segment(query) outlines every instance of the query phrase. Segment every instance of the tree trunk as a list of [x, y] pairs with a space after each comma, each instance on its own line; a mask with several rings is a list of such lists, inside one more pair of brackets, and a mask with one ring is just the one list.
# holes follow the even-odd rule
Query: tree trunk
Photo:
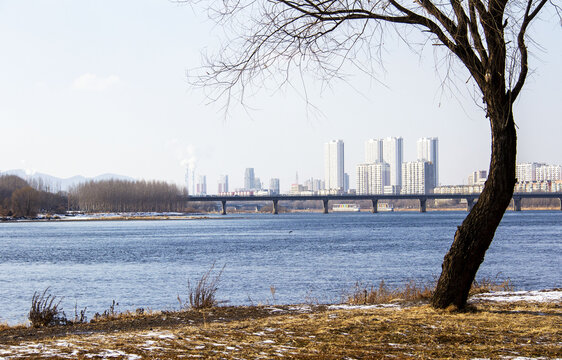
[[516, 132], [509, 95], [504, 95], [496, 102], [492, 102], [495, 106], [491, 107], [488, 100], [488, 115], [490, 119], [492, 138], [492, 149], [489, 175], [482, 192], [477, 202], [456, 232], [452, 246], [445, 256], [442, 268], [442, 272], [433, 295], [432, 304], [434, 308], [446, 308], [453, 305], [461, 310], [466, 304], [469, 292], [477, 271], [484, 258], [485, 253], [492, 241], [496, 230], [512, 198], [515, 183], [516, 153]]

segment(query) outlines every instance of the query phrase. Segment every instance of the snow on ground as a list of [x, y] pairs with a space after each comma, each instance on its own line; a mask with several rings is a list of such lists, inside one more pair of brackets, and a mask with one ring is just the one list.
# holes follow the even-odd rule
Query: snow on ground
[[340, 304], [338, 305], [332, 305], [328, 306], [329, 311], [330, 310], [343, 310], [364, 309], [372, 309], [393, 308], [397, 309], [401, 308], [401, 306], [394, 304], [385, 304], [363, 305], [354, 305]]
[[483, 301], [502, 302], [517, 302], [521, 301], [530, 302], [539, 302], [543, 303], [548, 302], [553, 303], [562, 302], [562, 290], [554, 289], [552, 290], [528, 291], [516, 291], [508, 292], [502, 291], [479, 294], [470, 298], [469, 302]]

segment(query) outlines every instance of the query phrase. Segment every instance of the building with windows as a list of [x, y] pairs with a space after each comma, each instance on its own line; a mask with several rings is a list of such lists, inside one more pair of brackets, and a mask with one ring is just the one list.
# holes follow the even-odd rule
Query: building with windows
[[383, 162], [388, 163], [390, 167], [390, 185], [400, 187], [402, 180], [402, 173], [403, 151], [403, 137], [388, 137], [383, 140]]
[[384, 187], [389, 185], [390, 179], [390, 168], [389, 164], [380, 162], [374, 163], [357, 164], [356, 171], [356, 193], [361, 195], [374, 194], [384, 194]]
[[255, 187], [255, 179], [254, 168], [247, 168], [245, 169], [244, 182], [244, 189], [247, 190], [253, 190]]
[[555, 181], [562, 180], [562, 165], [541, 165], [535, 169], [535, 177], [536, 181], [542, 182], [547, 181]]
[[370, 139], [365, 142], [365, 163], [372, 163], [383, 162], [383, 139]]
[[401, 194], [423, 194], [432, 193], [434, 185], [433, 173], [434, 175], [433, 163], [428, 161], [416, 161], [414, 162], [406, 162], [402, 164], [402, 181]]
[[342, 140], [333, 140], [324, 144], [324, 154], [325, 176], [325, 184], [326, 190], [344, 191], [345, 184], [344, 167], [344, 144]]
[[269, 190], [271, 195], [276, 195], [280, 194], [280, 183], [279, 178], [271, 178], [270, 181]]
[[485, 170], [477, 170], [479, 171], [474, 171], [468, 178], [468, 184], [469, 186], [474, 185], [483, 185], [487, 179], [487, 171]]
[[437, 187], [439, 184], [439, 167], [438, 144], [438, 137], [428, 137], [418, 139], [417, 144], [417, 161], [425, 161], [433, 163], [433, 178], [434, 182], [433, 187]]
[[228, 175], [220, 175], [218, 181], [218, 189], [217, 193], [220, 194], [229, 192]]
[[197, 177], [196, 190], [195, 194], [198, 195], [205, 195], [207, 194], [206, 177], [205, 175], [200, 175]]

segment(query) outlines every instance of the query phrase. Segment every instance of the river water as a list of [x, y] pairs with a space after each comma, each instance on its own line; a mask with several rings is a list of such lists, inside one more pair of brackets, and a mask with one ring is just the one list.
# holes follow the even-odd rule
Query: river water
[[[377, 285], [383, 279], [388, 285], [400, 285], [409, 280], [431, 282], [439, 275], [441, 262], [452, 241], [455, 230], [465, 216], [465, 212], [397, 212], [393, 213], [337, 213], [325, 215], [316, 213], [235, 215], [197, 220], [52, 222], [0, 223], [0, 322], [17, 323], [25, 321], [33, 293], [49, 287], [52, 294], [63, 298], [62, 305], [68, 317], [73, 316], [75, 304], [80, 309], [86, 307], [88, 316], [108, 309], [114, 299], [118, 304], [117, 311], [138, 309], [168, 310], [179, 309], [178, 296], [186, 300], [188, 279], [193, 283], [214, 263], [216, 268], [224, 268], [217, 297], [234, 305], [268, 303], [336, 302], [358, 282]], [[542, 289], [562, 286], [562, 212], [558, 211], [507, 212], [476, 278], [510, 278], [517, 289]]]

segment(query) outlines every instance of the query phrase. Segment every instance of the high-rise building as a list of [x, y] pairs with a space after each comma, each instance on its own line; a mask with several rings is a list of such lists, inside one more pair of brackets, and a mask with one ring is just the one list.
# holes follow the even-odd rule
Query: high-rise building
[[536, 169], [541, 166], [541, 164], [535, 163], [519, 163], [521, 164], [516, 164], [516, 177], [518, 182], [531, 182], [536, 181]]
[[228, 176], [229, 175], [220, 175], [218, 181], [218, 192], [219, 194], [223, 193], [227, 193], [229, 191]]
[[200, 175], [197, 177], [196, 190], [196, 195], [205, 195], [207, 194], [206, 181], [206, 176], [204, 175]]
[[468, 185], [483, 185], [485, 182], [487, 178], [487, 171], [485, 170], [477, 170], [472, 173], [468, 178]]
[[403, 137], [388, 137], [383, 140], [383, 161], [389, 164], [390, 168], [390, 186], [401, 187], [402, 176], [403, 148]]
[[254, 168], [246, 168], [245, 170], [244, 183], [244, 189], [247, 190], [253, 190], [255, 187], [255, 179]]
[[433, 163], [434, 172], [433, 176], [434, 182], [433, 187], [437, 187], [439, 184], [439, 168], [438, 145], [438, 137], [431, 137], [427, 138], [422, 138], [418, 139], [417, 144], [417, 161], [428, 161]]
[[279, 178], [271, 178], [270, 181], [269, 189], [271, 194], [274, 195], [280, 194], [280, 183]]
[[377, 162], [375, 163], [366, 163], [357, 165], [357, 184], [356, 193], [360, 195], [373, 194], [384, 194], [384, 187], [389, 185], [390, 179], [390, 168], [389, 164], [381, 162]]
[[535, 169], [535, 177], [536, 181], [540, 182], [545, 181], [555, 181], [562, 180], [562, 165], [547, 165], [543, 164]]
[[426, 194], [432, 192], [434, 187], [434, 181], [433, 176], [434, 172], [433, 167], [433, 163], [428, 161], [417, 161], [413, 162], [404, 162], [402, 165], [402, 181], [401, 194]]
[[370, 139], [365, 142], [365, 162], [370, 163], [383, 162], [383, 139]]
[[325, 186], [327, 190], [334, 190], [343, 191], [345, 186], [344, 181], [344, 144], [342, 140], [333, 140], [325, 144], [324, 148], [325, 166]]

